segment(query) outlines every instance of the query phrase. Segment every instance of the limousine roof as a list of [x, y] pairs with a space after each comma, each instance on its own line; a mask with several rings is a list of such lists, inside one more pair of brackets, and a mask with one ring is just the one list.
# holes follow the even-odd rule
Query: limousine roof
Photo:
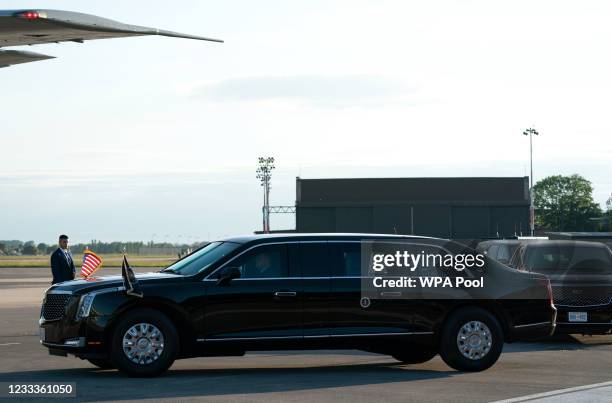
[[434, 239], [439, 240], [439, 238], [428, 237], [424, 236], [403, 235], [383, 234], [359, 233], [279, 233], [275, 234], [253, 234], [231, 237], [220, 240], [222, 241], [240, 243], [247, 243], [267, 240], [272, 239], [276, 241], [288, 241], [311, 240], [351, 240], [374, 239]]

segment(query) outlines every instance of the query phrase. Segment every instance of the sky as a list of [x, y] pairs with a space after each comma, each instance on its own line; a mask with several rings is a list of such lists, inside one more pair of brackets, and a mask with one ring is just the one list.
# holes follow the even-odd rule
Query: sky
[[[295, 205], [295, 178], [345, 177], [520, 176], [529, 175], [529, 141], [521, 132], [532, 125], [541, 133], [534, 140], [534, 180], [550, 175], [579, 173], [594, 183], [594, 199], [603, 205], [612, 192], [612, 121], [609, 117], [612, 88], [612, 3], [605, 1], [441, 1], [315, 1], [161, 1], [157, 0], [23, 1], [4, 0], [2, 9], [49, 8], [84, 12], [129, 23], [224, 39], [224, 44], [157, 37], [145, 37], [44, 45], [27, 48], [58, 58], [0, 69], [0, 238], [55, 242], [59, 233], [69, 233], [72, 242], [132, 240], [182, 242], [207, 240], [260, 230], [262, 189], [254, 174], [258, 156], [275, 156], [271, 198], [272, 205]], [[293, 228], [293, 215], [272, 216], [272, 229]]]

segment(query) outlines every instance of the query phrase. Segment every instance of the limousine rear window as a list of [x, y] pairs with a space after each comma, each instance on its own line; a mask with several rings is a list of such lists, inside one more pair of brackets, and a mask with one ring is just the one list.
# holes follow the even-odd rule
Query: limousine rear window
[[162, 271], [165, 272], [170, 272], [187, 276], [196, 274], [209, 267], [214, 263], [238, 248], [240, 244], [229, 242], [213, 242], [183, 259], [175, 263]]
[[578, 246], [571, 245], [565, 246], [554, 246], [539, 245], [527, 249], [526, 258], [526, 262], [531, 271], [546, 274], [612, 274], [612, 255], [608, 249], [604, 247]]

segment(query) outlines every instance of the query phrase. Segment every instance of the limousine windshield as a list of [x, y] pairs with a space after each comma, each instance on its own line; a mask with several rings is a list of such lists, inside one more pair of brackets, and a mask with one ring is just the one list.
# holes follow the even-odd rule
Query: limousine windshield
[[241, 245], [231, 242], [213, 242], [200, 249], [162, 270], [162, 272], [169, 272], [187, 276], [194, 275], [207, 268], [212, 264], [233, 251]]

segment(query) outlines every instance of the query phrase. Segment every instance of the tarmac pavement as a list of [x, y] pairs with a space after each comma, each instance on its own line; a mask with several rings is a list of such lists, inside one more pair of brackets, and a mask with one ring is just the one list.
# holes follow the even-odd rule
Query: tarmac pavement
[[[50, 356], [39, 343], [37, 323], [42, 295], [49, 284], [44, 269], [0, 269], [0, 382], [20, 383], [27, 382], [72, 382], [76, 384], [77, 397], [61, 400], [94, 401], [114, 400], [133, 401], [310, 402], [314, 401], [379, 402], [481, 402], [501, 400], [547, 402], [612, 402], [612, 336], [557, 336], [540, 342], [507, 344], [497, 364], [489, 370], [479, 373], [463, 373], [452, 370], [438, 357], [424, 364], [403, 365], [389, 357], [355, 351], [289, 352], [250, 353], [243, 357], [220, 357], [180, 360], [162, 377], [150, 379], [132, 379], [114, 370], [100, 370], [87, 362], [76, 358]], [[27, 399], [14, 397], [3, 400], [10, 401]], [[107, 274], [116, 274], [110, 268]]]

